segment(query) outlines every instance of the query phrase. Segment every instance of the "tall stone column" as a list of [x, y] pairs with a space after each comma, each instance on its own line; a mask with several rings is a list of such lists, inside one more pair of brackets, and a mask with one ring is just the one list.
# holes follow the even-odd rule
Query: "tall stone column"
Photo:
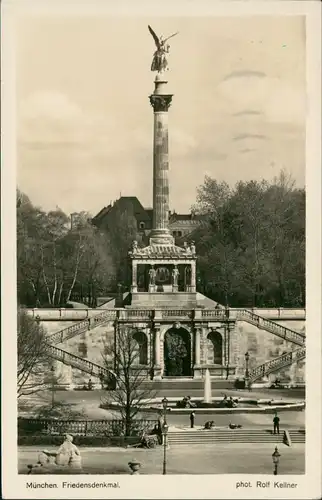
[[167, 83], [163, 75], [158, 73], [155, 80], [155, 88], [154, 92], [150, 97], [150, 102], [154, 111], [154, 128], [153, 151], [153, 226], [150, 240], [150, 244], [174, 244], [174, 239], [171, 235], [168, 227], [169, 219], [169, 167], [168, 144], [168, 110], [171, 104], [172, 98], [172, 94], [168, 94], [165, 87]]

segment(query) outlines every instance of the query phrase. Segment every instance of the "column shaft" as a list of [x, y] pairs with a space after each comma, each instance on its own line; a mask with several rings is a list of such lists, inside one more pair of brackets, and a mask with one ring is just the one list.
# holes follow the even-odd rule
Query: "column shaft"
[[155, 346], [154, 344], [155, 350], [155, 365], [158, 367], [162, 366], [161, 365], [160, 348], [160, 331], [158, 328], [155, 332]]
[[200, 365], [200, 330], [201, 329], [197, 328], [195, 330], [195, 363], [196, 365]]
[[153, 174], [153, 229], [160, 230], [168, 230], [169, 206], [169, 171], [168, 148], [168, 112], [154, 112], [154, 129]]

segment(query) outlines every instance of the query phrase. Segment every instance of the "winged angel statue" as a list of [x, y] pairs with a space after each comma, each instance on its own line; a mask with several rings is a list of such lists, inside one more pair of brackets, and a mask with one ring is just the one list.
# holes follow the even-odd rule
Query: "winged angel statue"
[[168, 63], [167, 54], [169, 54], [170, 46], [169, 44], [166, 44], [167, 41], [178, 34], [177, 32], [164, 39], [162, 36], [158, 37], [151, 27], [152, 26], [148, 25], [149, 30], [154, 39], [157, 49], [154, 54], [151, 66], [151, 71], [156, 71], [160, 73], [161, 72], [168, 70]]

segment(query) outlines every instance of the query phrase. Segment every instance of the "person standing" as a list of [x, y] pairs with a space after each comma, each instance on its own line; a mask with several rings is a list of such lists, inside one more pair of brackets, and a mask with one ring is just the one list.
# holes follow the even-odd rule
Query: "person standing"
[[191, 428], [194, 428], [195, 414], [195, 413], [193, 410], [190, 414], [190, 420]]
[[273, 419], [273, 422], [274, 434], [279, 434], [279, 425], [280, 419], [277, 414], [276, 412], [275, 415]]

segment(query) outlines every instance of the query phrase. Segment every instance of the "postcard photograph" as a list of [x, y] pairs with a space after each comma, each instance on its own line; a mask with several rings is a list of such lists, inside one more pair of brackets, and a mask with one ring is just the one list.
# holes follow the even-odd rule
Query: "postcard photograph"
[[173, 15], [102, 15], [99, 9], [86, 16], [79, 13], [24, 14], [15, 18], [14, 40], [15, 160], [15, 301], [17, 376], [16, 473], [26, 484], [26, 495], [40, 495], [43, 474], [55, 485], [55, 476], [66, 476], [59, 480], [60, 498], [68, 498], [73, 487], [67, 485], [89, 475], [119, 497], [122, 475], [236, 475], [235, 494], [295, 495], [299, 480], [306, 475], [307, 297], [307, 146], [308, 140], [307, 19], [305, 14], [267, 14], [195, 16]]

